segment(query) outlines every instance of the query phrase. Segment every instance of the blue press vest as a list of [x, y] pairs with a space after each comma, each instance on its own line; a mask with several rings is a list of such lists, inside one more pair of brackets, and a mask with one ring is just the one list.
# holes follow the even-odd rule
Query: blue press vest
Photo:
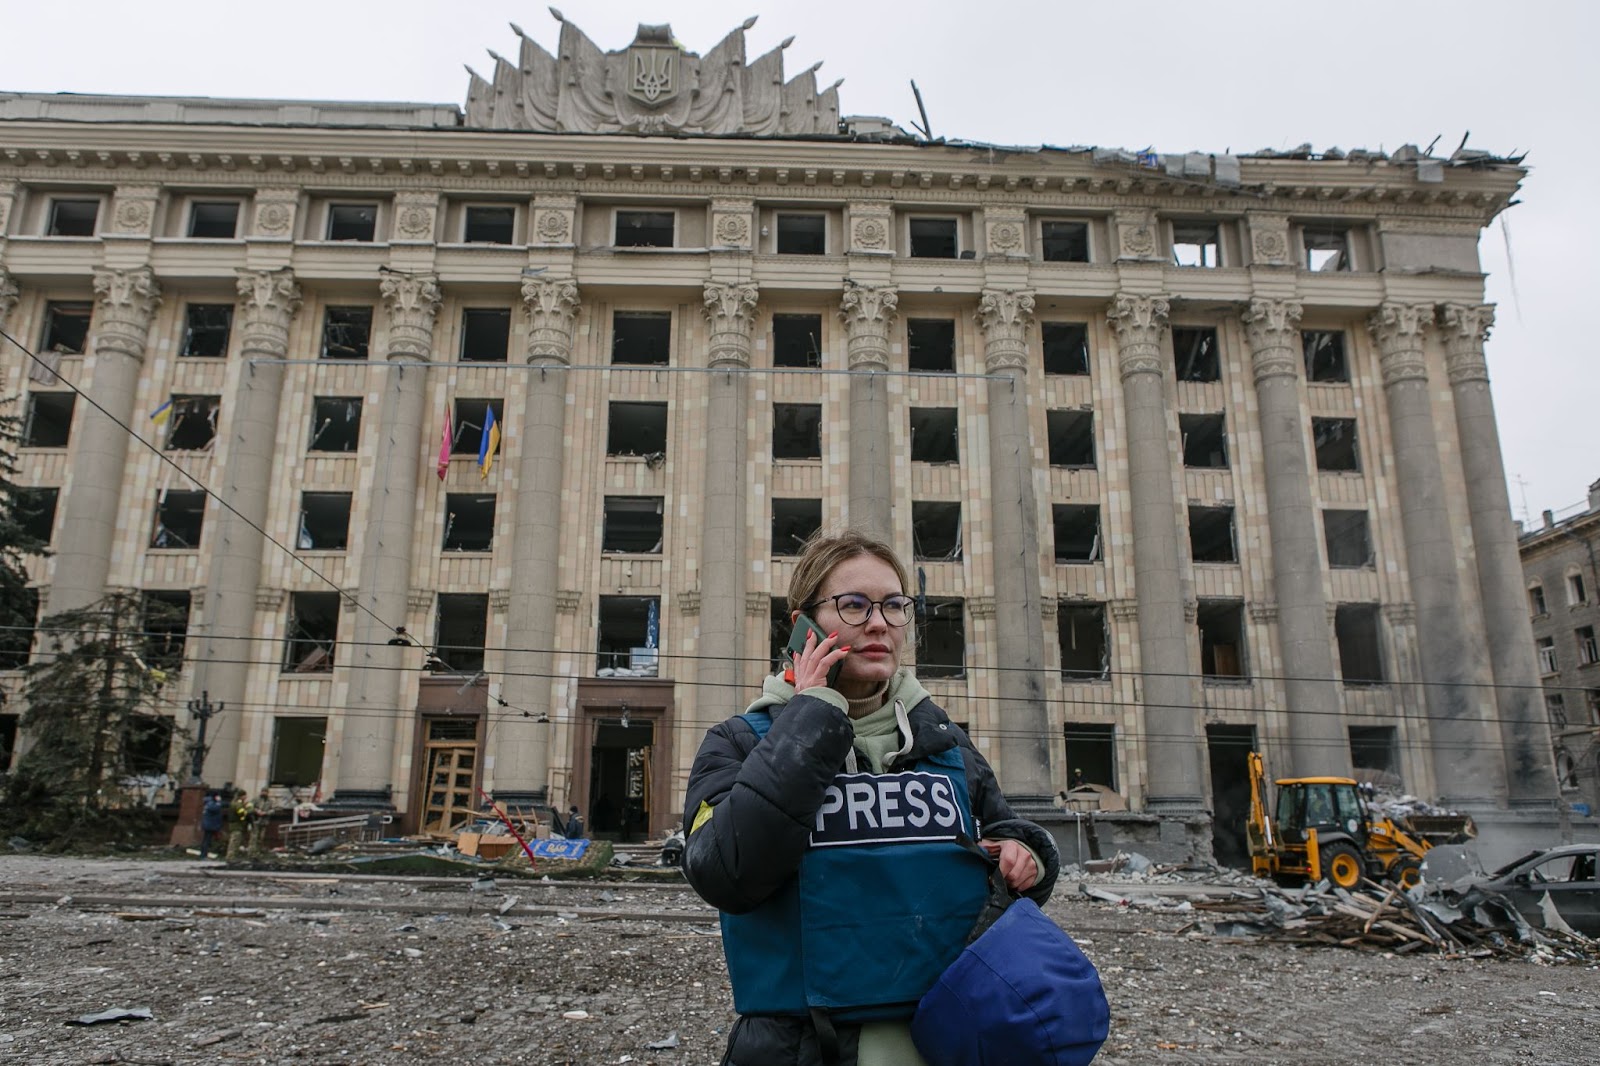
[[[737, 1013], [806, 1015], [811, 1008], [822, 1008], [843, 1021], [910, 1017], [920, 999], [961, 952], [987, 896], [987, 866], [955, 837], [976, 838], [962, 751], [955, 747], [921, 760], [909, 772], [839, 774], [827, 793], [797, 873], [756, 909], [743, 915], [721, 914], [724, 947]], [[742, 715], [761, 738], [768, 732], [772, 716], [760, 710]]]

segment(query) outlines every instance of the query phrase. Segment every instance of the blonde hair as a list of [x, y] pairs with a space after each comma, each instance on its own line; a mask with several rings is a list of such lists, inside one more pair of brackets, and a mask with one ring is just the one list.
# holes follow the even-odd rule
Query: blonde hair
[[801, 611], [814, 600], [831, 571], [840, 564], [850, 559], [865, 555], [877, 558], [888, 564], [896, 573], [902, 593], [907, 593], [909, 582], [907, 571], [892, 548], [885, 542], [859, 530], [848, 529], [835, 533], [816, 532], [806, 541], [792, 574], [788, 597], [789, 612]]

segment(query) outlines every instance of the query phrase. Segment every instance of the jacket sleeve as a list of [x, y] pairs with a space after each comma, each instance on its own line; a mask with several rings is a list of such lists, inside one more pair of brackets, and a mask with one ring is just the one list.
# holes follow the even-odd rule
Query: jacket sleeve
[[1009, 806], [988, 763], [964, 734], [959, 734], [959, 740], [966, 759], [968, 781], [974, 813], [981, 823], [981, 832], [984, 839], [1014, 839], [1031, 849], [1041, 864], [1038, 879], [1024, 895], [1042, 905], [1050, 897], [1060, 872], [1059, 851], [1051, 834], [1037, 823], [1018, 817]]
[[854, 735], [846, 713], [826, 700], [802, 694], [791, 699], [774, 718], [770, 731], [758, 743], [750, 725], [737, 717], [710, 729], [693, 763], [685, 802], [689, 829], [683, 862], [686, 879], [702, 898], [720, 910], [739, 914], [757, 907], [797, 870], [825, 790], [843, 765]]

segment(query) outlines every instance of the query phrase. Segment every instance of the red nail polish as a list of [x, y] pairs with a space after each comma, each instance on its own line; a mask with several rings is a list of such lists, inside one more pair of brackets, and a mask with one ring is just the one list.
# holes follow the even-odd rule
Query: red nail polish
[[838, 631], [835, 631], [829, 634], [829, 639], [835, 639], [838, 635]]

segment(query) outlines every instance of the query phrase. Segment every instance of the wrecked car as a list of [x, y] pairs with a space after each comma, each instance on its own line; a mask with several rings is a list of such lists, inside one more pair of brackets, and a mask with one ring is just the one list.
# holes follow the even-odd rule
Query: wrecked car
[[1575, 931], [1590, 937], [1600, 937], [1600, 880], [1596, 880], [1597, 864], [1600, 860], [1600, 843], [1564, 846], [1531, 852], [1484, 876], [1471, 878], [1456, 884], [1457, 889], [1468, 887], [1499, 895], [1510, 901], [1524, 918], [1536, 927], [1544, 926], [1542, 902], [1547, 895], [1562, 920]]

